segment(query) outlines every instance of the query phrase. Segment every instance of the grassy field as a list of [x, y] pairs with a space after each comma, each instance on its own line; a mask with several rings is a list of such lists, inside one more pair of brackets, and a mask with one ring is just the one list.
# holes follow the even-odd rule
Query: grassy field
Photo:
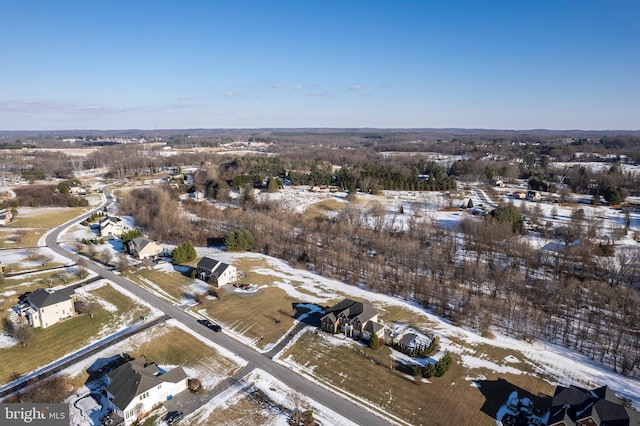
[[[9, 367], [0, 368], [0, 384], [8, 383], [13, 376], [26, 374], [82, 347], [90, 343], [106, 328], [113, 328], [113, 324], [121, 323], [123, 314], [127, 320], [135, 319], [148, 312], [147, 308], [136, 305], [134, 301], [115, 290], [110, 286], [106, 285], [93, 291], [92, 294], [116, 306], [118, 310], [112, 313], [104, 309], [99, 309], [95, 314], [93, 319], [86, 315], [78, 315], [45, 329], [38, 328], [33, 329], [33, 333], [26, 347], [16, 345], [0, 350], [0, 365]], [[17, 296], [12, 296], [9, 300], [17, 302]], [[2, 313], [6, 316], [6, 311]]]
[[[289, 357], [324, 382], [332, 384], [369, 401], [412, 424], [433, 425], [495, 425], [495, 414], [513, 389], [521, 389], [520, 396], [525, 392], [536, 397], [539, 392], [548, 394], [552, 392], [552, 387], [539, 378], [527, 375], [497, 374], [485, 369], [468, 369], [459, 364], [454, 354], [454, 365], [442, 378], [430, 378], [429, 383], [417, 382], [400, 371], [389, 356], [390, 350], [387, 346], [374, 351], [353, 343], [348, 345], [331, 343], [326, 334], [305, 333], [298, 342], [286, 351], [283, 358]], [[473, 386], [471, 381], [466, 379], [470, 376], [480, 378], [484, 388]], [[537, 401], [538, 407], [547, 409], [548, 400], [542, 398]]]
[[13, 248], [36, 247], [40, 238], [41, 238], [45, 231], [41, 229], [30, 229], [32, 228], [23, 229], [1, 228], [0, 231], [0, 248]]
[[274, 343], [287, 332], [293, 324], [294, 320], [291, 316], [293, 310], [291, 304], [297, 302], [284, 291], [274, 287], [262, 288], [256, 293], [249, 294], [239, 293], [232, 293], [214, 301], [208, 302], [205, 306], [209, 315], [216, 320], [223, 323], [230, 328], [250, 339], [257, 339], [256, 345], [262, 348], [270, 343]]
[[170, 273], [156, 270], [143, 268], [144, 269], [135, 270], [126, 274], [127, 278], [132, 280], [138, 284], [144, 286], [149, 286], [144, 279], [151, 281], [160, 288], [168, 295], [172, 297], [177, 301], [183, 299], [185, 293], [190, 294], [191, 292], [189, 287], [193, 282], [193, 278], [187, 277], [176, 271]]
[[82, 214], [91, 210], [91, 207], [76, 207], [72, 208], [44, 208], [16, 216], [7, 227], [11, 228], [15, 227], [30, 228], [50, 228], [58, 226]]

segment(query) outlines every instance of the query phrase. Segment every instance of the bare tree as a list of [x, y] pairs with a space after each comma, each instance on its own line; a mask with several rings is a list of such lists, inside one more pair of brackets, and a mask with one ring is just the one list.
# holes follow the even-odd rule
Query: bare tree
[[76, 308], [77, 312], [81, 314], [85, 314], [89, 315], [93, 320], [95, 314], [100, 306], [98, 303], [88, 300], [81, 300], [76, 303]]
[[28, 324], [20, 322], [21, 323], [12, 323], [11, 328], [11, 336], [19, 341], [23, 348], [26, 347], [28, 342], [32, 336], [32, 332], [33, 332], [32, 328]]
[[86, 260], [82, 257], [80, 257], [76, 263], [76, 265], [77, 275], [82, 279], [86, 278], [89, 274], [87, 269], [86, 268]]
[[126, 272], [130, 267], [128, 256], [123, 253], [121, 253], [117, 256], [116, 263], [116, 270], [119, 272]]

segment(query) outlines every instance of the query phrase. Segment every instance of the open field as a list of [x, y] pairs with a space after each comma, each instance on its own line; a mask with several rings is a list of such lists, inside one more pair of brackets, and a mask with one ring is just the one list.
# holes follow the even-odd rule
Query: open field
[[[86, 315], [77, 315], [45, 329], [38, 328], [34, 329], [32, 336], [24, 348], [19, 344], [4, 348], [0, 352], [0, 365], [11, 366], [0, 370], [0, 383], [6, 383], [18, 375], [23, 375], [58, 359], [85, 346], [95, 340], [96, 336], [107, 335], [116, 331], [116, 326], [123, 323], [123, 317], [127, 325], [134, 319], [147, 312], [147, 308], [139, 306], [131, 299], [109, 286], [105, 285], [91, 292], [94, 296], [107, 302], [118, 309], [114, 312], [104, 309], [99, 309], [94, 315], [93, 319]], [[17, 302], [17, 296], [13, 296], [10, 301]]]
[[11, 223], [6, 227], [11, 228], [15, 227], [28, 228], [52, 228], [58, 226], [91, 210], [91, 207], [72, 207], [67, 208], [40, 208], [36, 209], [26, 208], [20, 208], [18, 216], [13, 219]]
[[[301, 366], [303, 370], [326, 383], [335, 386], [372, 403], [412, 424], [435, 425], [462, 424], [495, 425], [497, 408], [505, 402], [510, 390], [503, 400], [499, 399], [496, 409], [484, 407], [488, 397], [493, 400], [503, 395], [494, 396], [493, 382], [500, 378], [507, 382], [500, 389], [510, 384], [534, 395], [552, 392], [552, 387], [541, 379], [529, 375], [497, 374], [486, 369], [471, 370], [458, 363], [455, 354], [453, 367], [442, 377], [418, 382], [397, 369], [398, 364], [390, 358], [390, 350], [387, 346], [374, 351], [355, 342], [339, 340], [323, 333], [318, 334], [307, 332], [290, 348], [283, 354], [282, 358]], [[487, 382], [487, 389], [491, 389], [492, 395], [483, 395], [481, 382]], [[547, 399], [542, 399], [539, 404], [548, 404]], [[546, 405], [537, 408], [547, 409]]]
[[42, 229], [33, 229], [31, 228], [19, 229], [10, 228], [0, 228], [0, 248], [8, 248], [12, 249], [15, 248], [34, 247], [38, 246], [39, 239], [43, 236], [46, 231]]

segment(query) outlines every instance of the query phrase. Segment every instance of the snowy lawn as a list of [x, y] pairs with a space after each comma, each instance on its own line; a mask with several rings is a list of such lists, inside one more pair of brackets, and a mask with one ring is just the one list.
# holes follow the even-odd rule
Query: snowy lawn
[[241, 381], [188, 417], [190, 424], [206, 425], [207, 426], [237, 424], [255, 424], [277, 426], [287, 426], [290, 413], [294, 408], [313, 411], [314, 419], [323, 425], [348, 426], [354, 426], [354, 424], [326, 407], [319, 404], [311, 398], [297, 393], [277, 379], [260, 369], [255, 369]]

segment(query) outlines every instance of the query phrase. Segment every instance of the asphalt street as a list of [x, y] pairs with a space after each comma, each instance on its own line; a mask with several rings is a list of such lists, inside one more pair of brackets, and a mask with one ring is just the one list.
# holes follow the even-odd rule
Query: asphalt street
[[[345, 396], [335, 393], [275, 362], [266, 355], [260, 353], [223, 333], [217, 333], [197, 323], [195, 318], [188, 313], [162, 299], [115, 273], [93, 262], [84, 262], [86, 268], [92, 271], [128, 291], [136, 297], [183, 324], [188, 328], [236, 354], [256, 367], [272, 375], [293, 389], [309, 397], [355, 423], [361, 425], [385, 425], [390, 424], [390, 420], [385, 419], [356, 404]], [[57, 242], [60, 234], [68, 227], [85, 219], [90, 216], [91, 212], [71, 221], [51, 232], [46, 239], [47, 246], [57, 253], [77, 263], [80, 256], [61, 247]], [[103, 206], [111, 202], [112, 198], [105, 190], [107, 200]]]

